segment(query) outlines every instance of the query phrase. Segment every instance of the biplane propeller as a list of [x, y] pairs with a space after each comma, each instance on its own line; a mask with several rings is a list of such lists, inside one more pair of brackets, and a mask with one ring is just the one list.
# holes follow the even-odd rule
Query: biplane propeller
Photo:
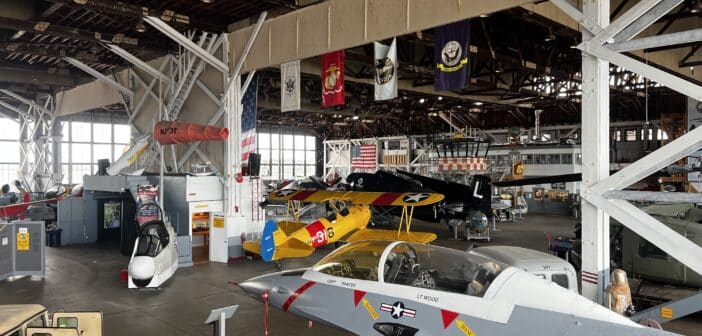
[[[302, 203], [328, 203], [333, 211], [331, 215], [306, 224], [295, 221], [266, 221], [261, 240], [244, 241], [243, 247], [246, 251], [261, 255], [263, 261], [275, 261], [279, 259], [305, 257], [310, 255], [319, 247], [338, 242], [352, 242], [364, 240], [407, 241], [422, 243], [429, 243], [437, 238], [436, 234], [425, 232], [410, 232], [414, 207], [434, 204], [443, 200], [444, 196], [440, 194], [426, 193], [376, 192], [310, 190], [285, 189], [269, 193], [269, 200], [284, 201], [288, 202], [288, 209], [294, 209]], [[370, 206], [402, 206], [400, 224], [397, 230], [389, 230], [367, 229], [371, 217]]]

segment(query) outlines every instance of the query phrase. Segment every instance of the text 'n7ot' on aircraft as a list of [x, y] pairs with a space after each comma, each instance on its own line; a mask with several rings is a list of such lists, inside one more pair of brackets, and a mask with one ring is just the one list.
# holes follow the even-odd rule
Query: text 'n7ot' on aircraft
[[339, 328], [358, 335], [413, 336], [443, 335], [464, 336], [564, 336], [616, 335], [621, 336], [672, 336], [676, 334], [640, 325], [563, 287], [487, 256], [431, 245], [404, 242], [374, 241], [360, 241], [348, 244], [330, 253], [311, 268], [279, 272], [256, 277], [238, 284], [248, 295], [262, 302], [265, 297], [270, 305], [308, 320]]
[[[437, 238], [436, 234], [425, 232], [410, 232], [414, 207], [430, 205], [441, 201], [445, 197], [439, 194], [425, 193], [364, 192], [350, 191], [304, 190], [284, 189], [270, 193], [268, 200], [309, 203], [328, 202], [333, 211], [327, 218], [321, 218], [308, 224], [290, 221], [266, 221], [261, 240], [244, 241], [243, 247], [246, 251], [260, 255], [264, 261], [274, 261], [286, 258], [296, 258], [309, 256], [319, 247], [338, 242], [352, 242], [364, 240], [400, 240], [424, 243], [432, 242]], [[397, 230], [388, 230], [366, 229], [371, 217], [370, 205], [399, 206], [403, 208], [400, 220], [400, 224]], [[347, 202], [353, 205], [347, 207]]]

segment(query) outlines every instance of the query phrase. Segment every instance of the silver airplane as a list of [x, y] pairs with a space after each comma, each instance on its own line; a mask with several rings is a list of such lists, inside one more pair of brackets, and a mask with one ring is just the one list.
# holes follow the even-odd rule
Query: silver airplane
[[339, 328], [360, 335], [412, 336], [417, 335], [454, 335], [465, 336], [488, 335], [539, 335], [568, 336], [615, 335], [622, 336], [673, 335], [677, 334], [642, 326], [554, 283], [480, 255], [436, 246], [404, 242], [372, 241], [360, 241], [343, 246], [329, 254], [311, 268], [286, 271], [256, 277], [238, 284], [248, 295], [260, 301], [265, 292], [271, 305], [309, 320]]

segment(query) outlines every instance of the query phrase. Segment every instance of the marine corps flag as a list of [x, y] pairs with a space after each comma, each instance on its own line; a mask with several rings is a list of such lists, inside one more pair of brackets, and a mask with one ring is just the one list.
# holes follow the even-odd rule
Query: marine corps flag
[[390, 46], [388, 46], [378, 43], [374, 43], [375, 65], [375, 99], [376, 101], [392, 99], [398, 97], [397, 75], [398, 67], [397, 62], [396, 39], [394, 38]]
[[464, 88], [469, 82], [470, 71], [469, 56], [471, 25], [470, 20], [465, 20], [443, 26], [436, 29], [435, 62], [436, 62], [435, 83], [435, 91], [459, 90]]
[[324, 54], [321, 58], [321, 64], [322, 72], [321, 76], [322, 82], [322, 107], [328, 107], [338, 105], [345, 105], [344, 68], [344, 50]]
[[281, 112], [295, 111], [300, 110], [300, 61], [296, 60], [281, 65]]

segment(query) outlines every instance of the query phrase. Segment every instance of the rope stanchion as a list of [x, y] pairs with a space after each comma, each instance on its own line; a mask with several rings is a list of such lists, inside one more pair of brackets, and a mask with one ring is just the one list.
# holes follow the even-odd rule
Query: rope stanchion
[[264, 304], [264, 335], [267, 336], [268, 334], [268, 312], [269, 296], [269, 292], [265, 291], [261, 296], [263, 300]]

